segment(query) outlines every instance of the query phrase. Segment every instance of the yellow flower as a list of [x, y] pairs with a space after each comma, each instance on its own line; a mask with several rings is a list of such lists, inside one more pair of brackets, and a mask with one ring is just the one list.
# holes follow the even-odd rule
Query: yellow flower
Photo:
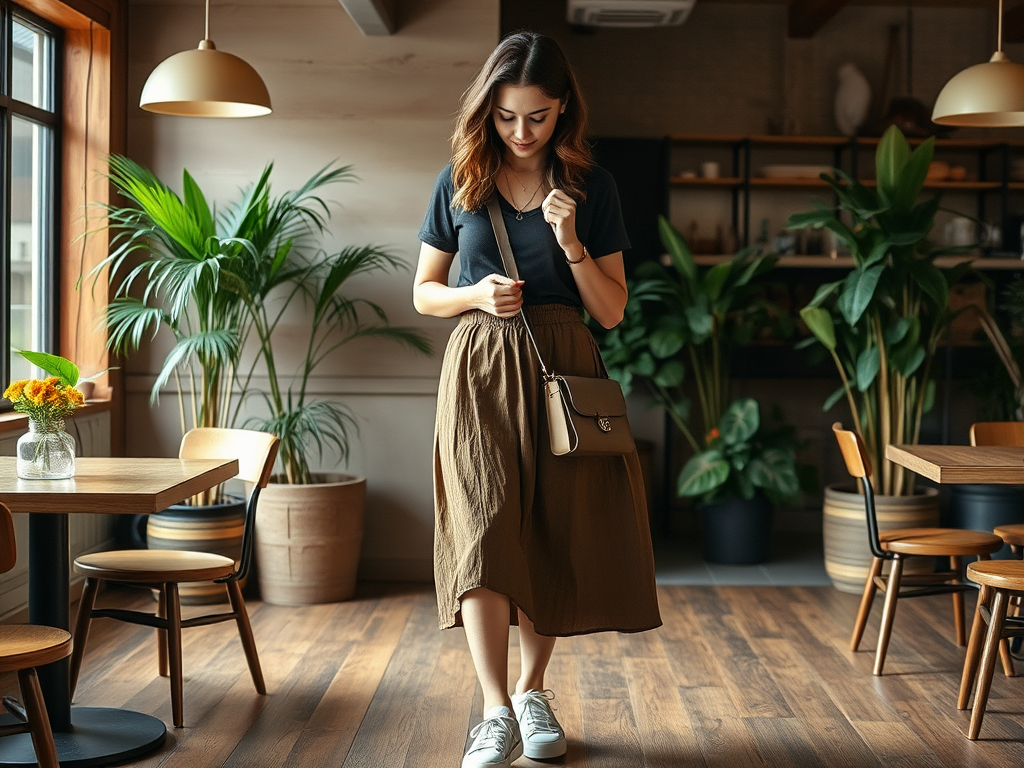
[[44, 381], [33, 379], [26, 384], [24, 391], [24, 396], [32, 405], [42, 405], [45, 401], [47, 393], [47, 389]]
[[29, 380], [18, 380], [11, 383], [5, 391], [3, 397], [13, 402], [21, 398], [25, 387], [29, 382]]

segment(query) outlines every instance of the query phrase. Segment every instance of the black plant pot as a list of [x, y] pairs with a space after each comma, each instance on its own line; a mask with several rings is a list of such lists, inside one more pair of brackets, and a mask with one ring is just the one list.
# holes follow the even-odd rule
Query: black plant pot
[[[995, 527], [1001, 525], [1024, 523], [1024, 486], [986, 485], [956, 484], [949, 487], [948, 505], [944, 518], [944, 524], [950, 527], [976, 531], [992, 532]], [[992, 558], [1003, 559], [1012, 557], [1009, 545], [1004, 545], [1001, 550], [993, 554]]]
[[712, 563], [746, 565], [766, 562], [769, 558], [770, 537], [774, 510], [770, 500], [758, 493], [750, 500], [735, 498], [702, 506], [701, 511], [704, 560]]

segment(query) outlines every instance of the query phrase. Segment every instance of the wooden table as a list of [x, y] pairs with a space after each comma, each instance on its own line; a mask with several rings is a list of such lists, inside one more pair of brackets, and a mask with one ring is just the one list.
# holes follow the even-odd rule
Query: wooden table
[[976, 446], [890, 445], [886, 446], [886, 458], [940, 484], [999, 484], [1024, 485], [1024, 447]]
[[[69, 513], [153, 514], [237, 475], [237, 461], [142, 458], [77, 458], [75, 478], [64, 480], [22, 480], [16, 476], [16, 458], [0, 456], [0, 501], [15, 513], [30, 513], [29, 558], [29, 622], [70, 630], [69, 588], [70, 576]], [[152, 750], [164, 742], [167, 727], [158, 718], [125, 709], [70, 707], [68, 659], [38, 669], [62, 768], [82, 768], [126, 761]], [[0, 766], [35, 765], [35, 759], [28, 733], [0, 739]]]

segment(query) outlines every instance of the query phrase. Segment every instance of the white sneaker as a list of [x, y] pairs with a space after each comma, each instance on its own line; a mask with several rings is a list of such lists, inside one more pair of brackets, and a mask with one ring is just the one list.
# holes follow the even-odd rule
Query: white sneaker
[[523, 754], [523, 745], [519, 725], [512, 712], [506, 706], [495, 706], [486, 712], [483, 721], [470, 731], [470, 736], [475, 737], [462, 762], [462, 768], [507, 768], [515, 760]]
[[554, 693], [549, 690], [542, 691], [530, 690], [523, 694], [512, 695], [511, 700], [519, 723], [524, 745], [524, 754], [530, 759], [542, 759], [563, 756], [567, 748], [564, 732], [554, 715], [548, 702], [554, 699]]

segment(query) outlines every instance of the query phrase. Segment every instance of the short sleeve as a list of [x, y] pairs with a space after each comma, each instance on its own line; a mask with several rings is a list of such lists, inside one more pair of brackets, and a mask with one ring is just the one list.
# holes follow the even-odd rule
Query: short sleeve
[[458, 250], [458, 235], [451, 206], [454, 190], [450, 164], [439, 174], [418, 236], [420, 241], [444, 252], [455, 254]]
[[631, 248], [623, 220], [620, 201], [614, 179], [605, 169], [595, 166], [592, 171], [586, 205], [593, 206], [589, 230], [585, 244], [592, 257], [598, 258]]

